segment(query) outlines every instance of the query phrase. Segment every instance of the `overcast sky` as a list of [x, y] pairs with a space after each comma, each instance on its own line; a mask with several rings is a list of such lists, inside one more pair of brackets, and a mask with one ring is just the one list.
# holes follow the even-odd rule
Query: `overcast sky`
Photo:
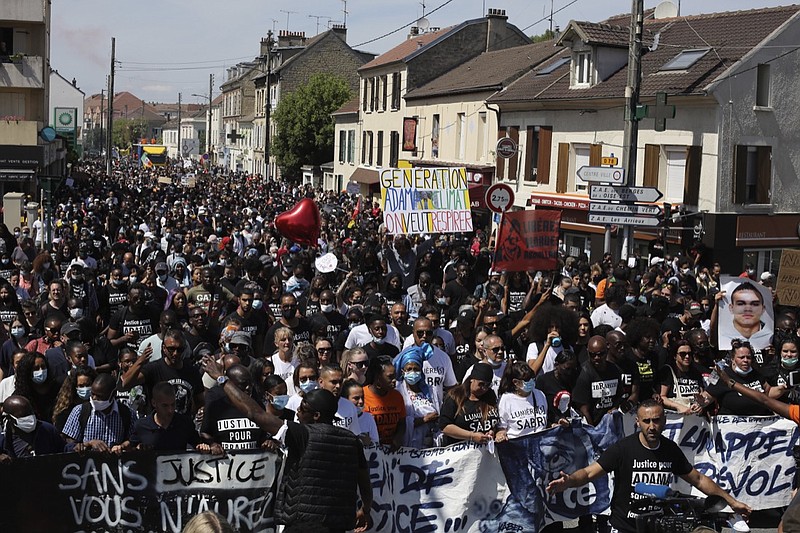
[[[109, 71], [111, 38], [115, 36], [118, 65], [115, 91], [128, 91], [148, 101], [175, 102], [180, 91], [184, 102], [205, 102], [191, 93], [207, 94], [209, 73], [215, 74], [214, 97], [218, 95], [225, 67], [258, 55], [260, 39], [271, 29], [279, 31], [288, 27], [291, 31], [304, 31], [309, 38], [317, 33], [317, 20], [309, 15], [319, 16], [319, 31], [327, 29], [329, 20], [342, 23], [344, 3], [340, 0], [151, 0], [131, 3], [115, 0], [52, 0], [52, 21], [51, 65], [67, 79], [76, 78], [79, 87], [88, 95], [100, 92]], [[423, 14], [423, 4], [414, 0], [347, 0], [348, 44], [373, 53], [383, 53], [406, 38], [409, 26]], [[432, 27], [446, 27], [468, 19], [480, 17], [485, 7], [506, 9], [510, 21], [529, 35], [541, 33], [548, 29], [551, 0], [425, 0], [425, 14], [445, 4], [427, 17]], [[629, 0], [553, 0], [554, 24], [563, 28], [571, 20], [599, 21], [611, 15], [631, 11]], [[681, 0], [681, 15], [748, 9], [792, 3], [766, 0]], [[401, 30], [379, 40], [367, 42], [403, 26]], [[645, 0], [645, 8], [656, 7], [658, 0]]]

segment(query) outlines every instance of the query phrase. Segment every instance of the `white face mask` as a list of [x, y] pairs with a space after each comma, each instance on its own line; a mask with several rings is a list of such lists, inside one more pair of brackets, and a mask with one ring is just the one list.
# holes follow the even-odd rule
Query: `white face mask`
[[334, 305], [332, 304], [321, 304], [320, 306], [322, 314], [323, 313], [330, 313], [334, 311]]
[[31, 433], [36, 428], [37, 422], [37, 418], [35, 414], [30, 415], [18, 418], [12, 417], [14, 420], [17, 428], [25, 433]]
[[94, 411], [103, 411], [107, 409], [111, 406], [112, 400], [101, 400], [89, 399], [90, 403]]
[[83, 314], [83, 310], [80, 308], [73, 308], [69, 310], [70, 317], [74, 319], [77, 319], [82, 318]]
[[374, 336], [373, 337], [373, 342], [375, 342], [375, 344], [382, 345], [385, 343], [386, 339], [384, 338], [378, 338]]
[[12, 336], [16, 338], [20, 338], [24, 336], [25, 334], [25, 329], [22, 327], [12, 327], [11, 332]]
[[33, 382], [39, 384], [44, 383], [47, 377], [47, 369], [42, 369], [40, 370], [34, 370], [32, 374], [32, 378]]

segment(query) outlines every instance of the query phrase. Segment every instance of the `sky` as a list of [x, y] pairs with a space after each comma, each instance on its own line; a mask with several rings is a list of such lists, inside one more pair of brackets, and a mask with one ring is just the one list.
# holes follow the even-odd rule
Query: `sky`
[[[431, 27], [446, 27], [481, 16], [489, 8], [505, 9], [510, 21], [529, 35], [540, 34], [549, 28], [549, 16], [552, 4], [554, 25], [564, 28], [570, 20], [599, 21], [609, 16], [630, 11], [632, 2], [625, 0], [391, 0], [327, 0], [306, 0], [302, 2], [283, 0], [147, 0], [131, 3], [120, 0], [52, 0], [51, 66], [67, 79], [76, 78], [78, 86], [88, 95], [99, 93], [105, 86], [110, 67], [111, 39], [116, 38], [117, 71], [115, 81], [115, 92], [128, 91], [149, 102], [176, 102], [180, 91], [184, 103], [204, 103], [206, 99], [191, 94], [207, 94], [209, 74], [215, 74], [214, 97], [219, 95], [219, 85], [224, 82], [225, 68], [258, 56], [260, 39], [272, 28], [277, 32], [287, 29], [296, 32], [302, 31], [309, 37], [326, 30], [329, 22], [342, 23], [346, 4], [347, 42], [355, 48], [379, 54], [395, 46], [407, 37], [411, 25], [425, 13]], [[730, 11], [790, 4], [789, 0], [681, 0], [681, 15]], [[655, 7], [659, 0], [645, 0], [645, 9]], [[403, 27], [390, 35], [373, 40]]]

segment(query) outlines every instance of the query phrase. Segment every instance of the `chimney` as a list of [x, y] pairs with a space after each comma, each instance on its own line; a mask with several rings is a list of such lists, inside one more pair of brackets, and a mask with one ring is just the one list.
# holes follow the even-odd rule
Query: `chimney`
[[261, 39], [260, 44], [260, 57], [266, 57], [270, 49], [274, 43], [272, 31], [270, 29], [266, 38]]
[[304, 46], [306, 41], [305, 32], [293, 32], [285, 30], [280, 30], [278, 40], [278, 47], [291, 47]]
[[410, 39], [419, 35], [419, 28], [415, 26], [412, 26], [410, 29], [408, 37]]
[[331, 27], [332, 31], [339, 36], [346, 42], [347, 33], [347, 29], [345, 25], [341, 24], [333, 24]]
[[507, 22], [508, 18], [505, 9], [489, 8], [486, 16], [487, 24], [486, 52], [500, 49], [501, 44], [507, 36], [508, 32], [508, 26]]

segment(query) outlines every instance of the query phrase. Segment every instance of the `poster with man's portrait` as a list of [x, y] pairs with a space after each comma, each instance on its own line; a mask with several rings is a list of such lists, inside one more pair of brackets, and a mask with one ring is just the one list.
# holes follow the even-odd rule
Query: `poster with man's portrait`
[[774, 330], [774, 322], [772, 296], [770, 290], [762, 285], [747, 278], [728, 276], [720, 276], [721, 290], [725, 293], [718, 303], [718, 348], [726, 350], [731, 349], [731, 341], [737, 339], [749, 342], [755, 351], [765, 348], [771, 344]]

